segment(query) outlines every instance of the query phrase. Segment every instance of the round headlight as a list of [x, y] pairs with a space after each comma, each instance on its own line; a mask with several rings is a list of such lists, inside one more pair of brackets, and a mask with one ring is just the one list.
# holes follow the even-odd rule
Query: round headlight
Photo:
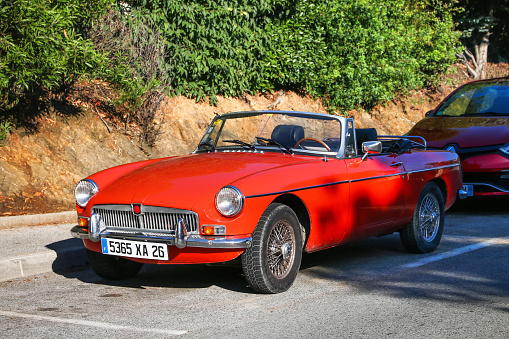
[[75, 188], [74, 193], [75, 199], [77, 204], [82, 207], [85, 207], [92, 196], [96, 194], [99, 190], [97, 185], [93, 180], [85, 179], [78, 182]]
[[243, 206], [244, 198], [241, 192], [236, 188], [232, 186], [227, 186], [220, 189], [216, 196], [215, 201], [217, 210], [224, 216], [231, 217], [236, 215], [242, 210]]

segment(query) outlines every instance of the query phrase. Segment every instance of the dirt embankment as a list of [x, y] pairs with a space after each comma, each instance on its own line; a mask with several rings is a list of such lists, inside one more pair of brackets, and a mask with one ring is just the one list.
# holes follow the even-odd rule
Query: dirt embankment
[[[28, 133], [21, 129], [13, 131], [5, 142], [6, 146], [0, 148], [0, 215], [32, 214], [70, 210], [74, 208], [73, 188], [77, 181], [95, 172], [120, 164], [148, 159], [189, 153], [193, 151], [210, 121], [215, 115], [235, 111], [264, 110], [269, 109], [326, 112], [321, 102], [289, 92], [278, 92], [267, 95], [247, 95], [240, 99], [224, 98], [220, 97], [218, 105], [214, 107], [205, 102], [197, 103], [193, 100], [182, 97], [169, 98], [163, 112], [164, 119], [161, 136], [154, 147], [149, 149], [141, 149], [136, 140], [125, 134], [122, 129], [113, 129], [110, 133], [107, 127], [96, 113], [88, 109], [84, 108], [79, 116], [66, 116], [56, 112], [40, 116], [37, 121], [39, 130], [35, 133]], [[357, 128], [375, 127], [380, 134], [400, 135], [407, 132], [415, 123], [424, 117], [425, 112], [435, 107], [452, 89], [467, 79], [460, 69], [454, 79], [447, 82], [437, 91], [419, 91], [377, 107], [370, 112], [354, 111], [349, 114], [355, 118]]]

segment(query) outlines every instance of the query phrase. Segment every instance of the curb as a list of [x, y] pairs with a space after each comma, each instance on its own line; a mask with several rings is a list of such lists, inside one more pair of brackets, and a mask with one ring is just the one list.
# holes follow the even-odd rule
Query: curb
[[19, 257], [0, 260], [0, 282], [3, 282], [15, 279], [28, 277], [32, 275], [48, 273], [49, 272], [56, 272], [64, 270], [74, 266], [85, 265], [87, 261], [86, 251], [84, 246], [80, 246], [54, 251], [49, 250], [42, 252], [29, 254]]
[[[59, 224], [71, 224], [76, 223], [77, 215], [75, 211], [56, 213], [0, 217], [0, 235], [3, 239], [2, 250], [4, 257], [0, 257], [0, 282], [27, 277], [32, 275], [63, 271], [74, 266], [87, 264], [86, 248], [81, 244], [81, 239], [72, 238], [67, 229], [60, 231], [58, 236], [49, 238], [45, 235], [57, 229], [67, 227]], [[27, 242], [29, 248], [25, 245], [27, 252], [19, 251], [16, 247], [20, 243], [19, 234], [24, 235], [26, 231], [31, 241]], [[11, 256], [8, 254], [19, 252]]]
[[8, 216], [0, 217], [0, 228], [14, 227], [27, 226], [34, 226], [48, 224], [71, 223], [75, 222], [77, 219], [77, 215], [76, 211], [66, 211], [68, 212], [63, 212], [42, 214], [30, 215]]

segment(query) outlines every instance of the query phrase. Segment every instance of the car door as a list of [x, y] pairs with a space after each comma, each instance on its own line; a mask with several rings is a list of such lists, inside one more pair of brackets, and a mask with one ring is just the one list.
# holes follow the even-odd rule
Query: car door
[[383, 233], [384, 230], [390, 228], [392, 222], [402, 214], [405, 204], [406, 181], [403, 163], [395, 154], [378, 154], [369, 156], [364, 160], [360, 157], [350, 158], [345, 160], [350, 182], [350, 205], [349, 224], [351, 228], [352, 237], [356, 238], [360, 238], [371, 235]]

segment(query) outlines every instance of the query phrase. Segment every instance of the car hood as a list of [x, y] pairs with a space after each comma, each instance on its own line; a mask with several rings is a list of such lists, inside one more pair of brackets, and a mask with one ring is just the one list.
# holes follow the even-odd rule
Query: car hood
[[416, 135], [424, 137], [426, 139], [428, 146], [442, 148], [448, 144], [456, 144], [461, 148], [466, 148], [499, 145], [509, 142], [509, 117], [427, 117], [416, 124], [407, 135]]
[[118, 178], [104, 187], [99, 187], [99, 193], [91, 199], [92, 205], [101, 204], [124, 204], [139, 203], [144, 205], [165, 206], [182, 209], [190, 209], [199, 198], [208, 193], [213, 197], [220, 188], [234, 181], [252, 174], [274, 168], [309, 161], [309, 157], [293, 156], [277, 153], [233, 153], [218, 153], [196, 154], [164, 159], [134, 170]]

